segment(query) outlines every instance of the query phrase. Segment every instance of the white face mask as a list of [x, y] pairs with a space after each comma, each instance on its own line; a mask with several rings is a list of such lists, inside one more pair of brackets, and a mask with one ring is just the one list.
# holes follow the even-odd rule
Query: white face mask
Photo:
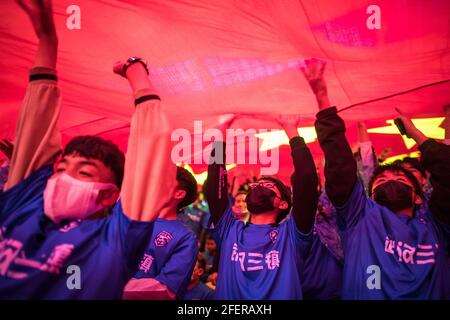
[[117, 186], [111, 183], [89, 182], [81, 181], [72, 177], [66, 173], [62, 173], [48, 180], [44, 193], [44, 209], [45, 213], [53, 222], [58, 223], [62, 220], [67, 219], [84, 219], [105, 207], [97, 203], [99, 192], [106, 189], [111, 190], [111, 189], [118, 190]]

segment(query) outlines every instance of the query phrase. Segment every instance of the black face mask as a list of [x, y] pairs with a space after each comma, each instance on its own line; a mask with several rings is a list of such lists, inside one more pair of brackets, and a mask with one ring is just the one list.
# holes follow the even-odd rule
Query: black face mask
[[274, 210], [273, 200], [276, 196], [276, 193], [274, 191], [262, 186], [257, 186], [250, 190], [246, 197], [247, 208], [251, 214], [257, 214]]
[[386, 207], [390, 209], [391, 211], [396, 212], [409, 208], [413, 206], [413, 201], [412, 196], [413, 188], [401, 182], [392, 180], [377, 186], [374, 190], [374, 194], [373, 198], [377, 203]]

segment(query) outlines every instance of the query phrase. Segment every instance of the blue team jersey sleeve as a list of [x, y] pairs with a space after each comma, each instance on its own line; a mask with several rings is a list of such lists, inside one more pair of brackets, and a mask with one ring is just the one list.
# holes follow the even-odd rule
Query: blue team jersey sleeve
[[351, 195], [344, 205], [336, 208], [337, 216], [337, 222], [338, 226], [341, 231], [346, 231], [355, 227], [358, 223], [364, 216], [365, 212], [365, 208], [368, 198], [365, 192], [364, 187], [362, 182], [358, 179], [355, 185]]
[[140, 261], [146, 249], [152, 233], [154, 222], [147, 222], [130, 220], [123, 212], [121, 201], [119, 200], [114, 207], [106, 227], [106, 239], [109, 245], [118, 250], [119, 259], [122, 259], [128, 271], [133, 275], [137, 270]]
[[194, 235], [190, 232], [186, 236], [180, 239], [180, 243], [176, 247], [175, 251], [172, 253], [170, 258], [162, 268], [161, 272], [154, 278], [169, 288], [172, 292], [176, 294], [177, 299], [182, 299], [184, 296], [188, 287], [197, 258], [198, 252], [198, 242]]
[[[14, 218], [10, 216], [20, 208], [24, 206], [42, 205], [42, 196], [48, 179], [53, 173], [53, 166], [44, 166], [10, 189], [0, 193], [0, 225], [8, 218]], [[29, 210], [26, 212], [42, 212], [39, 210]]]
[[228, 200], [228, 204], [226, 209], [216, 226], [212, 221], [212, 216], [209, 220], [208, 224], [208, 228], [217, 244], [220, 249], [223, 240], [227, 237], [232, 227], [239, 222], [241, 223], [234, 215], [232, 211], [232, 200], [229, 196]]

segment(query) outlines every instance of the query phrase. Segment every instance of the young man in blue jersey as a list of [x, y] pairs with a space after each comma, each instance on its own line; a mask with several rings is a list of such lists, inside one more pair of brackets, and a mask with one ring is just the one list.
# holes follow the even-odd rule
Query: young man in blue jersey
[[210, 288], [204, 283], [200, 280], [205, 273], [206, 264], [206, 260], [204, 256], [199, 252], [197, 259], [191, 278], [188, 288], [184, 297], [184, 300], [212, 300], [214, 295], [214, 290]]
[[[423, 197], [422, 202], [416, 209], [416, 214], [419, 216], [423, 215], [424, 213], [428, 211], [428, 202], [432, 194], [433, 189], [431, 185], [428, 180], [428, 175], [426, 171], [422, 166], [418, 158], [405, 157], [405, 158], [393, 162], [400, 165], [411, 172], [416, 177], [420, 184], [423, 192]], [[445, 105], [443, 109], [445, 116], [444, 121], [442, 125], [445, 131], [445, 137], [450, 136], [450, 105]], [[443, 142], [444, 144], [449, 145], [450, 139], [445, 138]]]
[[432, 194], [433, 189], [429, 183], [427, 173], [421, 165], [418, 158], [405, 157], [404, 159], [394, 161], [393, 164], [396, 165], [401, 166], [411, 172], [416, 178], [419, 183], [421, 189], [422, 195], [422, 201], [420, 205], [416, 206], [415, 211], [415, 216], [421, 216], [425, 214], [429, 210], [428, 206], [428, 202]]
[[[56, 60], [58, 43], [52, 13], [52, 4], [50, 0], [34, 1], [21, 0], [19, 4], [29, 16], [39, 41], [35, 64], [30, 73], [30, 80], [18, 119], [8, 180], [0, 197], [0, 299], [120, 299], [125, 284], [136, 272], [152, 231], [153, 222], [161, 211], [173, 202], [176, 191], [176, 166], [170, 166], [170, 127], [164, 113], [160, 110], [160, 100], [152, 91], [142, 61], [136, 59], [128, 61], [118, 73], [127, 77], [134, 90], [136, 109], [131, 124], [126, 161], [121, 151], [111, 142], [92, 136], [77, 137], [68, 143], [57, 163], [55, 160], [61, 152], [61, 138], [56, 126], [59, 115], [61, 102], [56, 73]], [[117, 201], [120, 192], [121, 200]]]
[[236, 218], [245, 223], [248, 221], [249, 217], [249, 213], [247, 209], [247, 205], [245, 200], [248, 193], [244, 191], [240, 191], [235, 195], [234, 200], [234, 204], [232, 209], [234, 214], [235, 214]]
[[209, 165], [206, 189], [206, 195], [212, 215], [211, 223], [212, 233], [217, 243], [220, 253], [219, 267], [215, 299], [233, 299], [237, 300], [252, 299], [302, 299], [301, 277], [305, 254], [310, 244], [311, 232], [318, 203], [318, 180], [312, 156], [304, 141], [297, 133], [298, 117], [282, 116], [277, 119], [289, 137], [295, 171], [292, 178], [293, 192], [292, 199], [290, 189], [279, 180], [273, 177], [262, 177], [255, 183], [251, 184], [251, 188], [246, 198], [247, 208], [251, 215], [248, 224], [238, 220], [232, 212], [232, 199], [228, 196], [227, 185], [227, 174], [225, 166], [225, 143], [216, 142], [211, 157], [216, 160]]
[[206, 270], [205, 268], [206, 273], [209, 273], [212, 269], [216, 259], [217, 259], [219, 253], [218, 250], [216, 241], [210, 236], [212, 235], [207, 234], [204, 246], [204, 251], [201, 252], [205, 259], [206, 263]]
[[[344, 257], [341, 240], [337, 224], [336, 211], [327, 196], [325, 190], [321, 190], [321, 194], [319, 198], [319, 207], [314, 225], [312, 245], [306, 260], [303, 276], [303, 294], [305, 300], [336, 300], [341, 299], [342, 283], [342, 276]], [[366, 189], [377, 163], [376, 156], [367, 132], [366, 126], [363, 121], [358, 124], [358, 149], [354, 156], [357, 162], [358, 176], [363, 182]]]
[[139, 270], [126, 286], [124, 290], [124, 299], [166, 300], [183, 299], [190, 281], [197, 257], [198, 251], [198, 243], [195, 234], [181, 222], [177, 220], [177, 213], [196, 200], [197, 196], [197, 183], [193, 175], [184, 168], [177, 167], [177, 179], [178, 185], [174, 197], [175, 201], [171, 202], [169, 206], [163, 209], [155, 222], [149, 244], [139, 265]]
[[377, 167], [369, 185], [369, 197], [364, 191], [362, 182], [358, 180], [356, 164], [345, 135], [345, 126], [343, 121], [337, 114], [337, 109], [330, 104], [324, 78], [325, 62], [315, 59], [307, 60], [303, 72], [317, 99], [319, 111], [315, 125], [319, 141], [325, 155], [326, 192], [337, 211], [338, 223], [341, 231], [345, 257], [342, 298], [346, 299], [450, 299], [450, 269], [448, 263], [448, 255], [450, 214], [450, 147], [428, 138], [421, 133], [406, 116], [400, 114], [408, 136], [416, 141], [422, 154], [421, 164], [430, 173], [433, 190], [429, 203], [429, 211], [422, 217], [415, 217], [415, 206], [421, 204], [421, 187], [412, 173], [400, 166], [390, 165]]

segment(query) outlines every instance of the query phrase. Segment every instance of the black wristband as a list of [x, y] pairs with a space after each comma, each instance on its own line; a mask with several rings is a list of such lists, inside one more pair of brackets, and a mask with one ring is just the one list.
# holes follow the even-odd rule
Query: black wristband
[[57, 81], [57, 76], [53, 74], [31, 74], [29, 77], [29, 81], [32, 82], [30, 81], [45, 80], [52, 80]]
[[135, 99], [134, 103], [136, 107], [139, 104], [149, 100], [161, 100], [159, 96], [157, 95], [145, 95], [139, 98]]

